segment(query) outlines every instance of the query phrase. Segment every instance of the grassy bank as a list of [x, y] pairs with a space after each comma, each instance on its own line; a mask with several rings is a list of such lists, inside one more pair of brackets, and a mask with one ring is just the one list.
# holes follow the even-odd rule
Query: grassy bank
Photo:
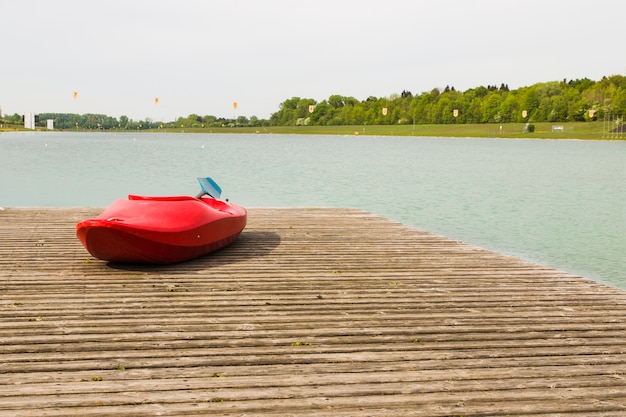
[[[459, 137], [486, 138], [524, 138], [549, 139], [626, 140], [626, 134], [607, 132], [614, 127], [609, 127], [602, 122], [581, 122], [579, 123], [536, 123], [534, 132], [524, 132], [524, 124], [520, 123], [501, 124], [470, 124], [448, 125], [390, 125], [330, 126], [285, 126], [263, 127], [231, 127], [183, 128], [152, 129], [147, 132], [190, 133], [205, 133], [300, 134], [327, 135], [363, 135], [386, 136]], [[25, 130], [17, 127], [9, 128], [5, 126], [4, 131]]]
[[[168, 132], [229, 133], [285, 134], [341, 135], [407, 136], [447, 137], [500, 138], [570, 139], [587, 139], [591, 140], [614, 139], [626, 139], [626, 134], [606, 133], [606, 126], [601, 122], [589, 122], [587, 123], [536, 123], [534, 133], [524, 132], [524, 124], [475, 124], [453, 125], [379, 125], [371, 126], [367, 125], [355, 126], [299, 126], [247, 127], [229, 128], [167, 129]], [[562, 130], [553, 128], [553, 126], [562, 126]]]

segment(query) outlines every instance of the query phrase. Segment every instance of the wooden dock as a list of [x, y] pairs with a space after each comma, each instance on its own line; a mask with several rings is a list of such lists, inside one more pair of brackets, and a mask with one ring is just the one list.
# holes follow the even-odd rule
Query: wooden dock
[[12, 416], [580, 416], [626, 416], [626, 292], [556, 270], [497, 254], [399, 224], [363, 211], [348, 209], [250, 209], [248, 226], [235, 244], [213, 255], [167, 267], [116, 266], [91, 258], [74, 235], [75, 223], [100, 212], [93, 208], [3, 209], [0, 213], [0, 416]]

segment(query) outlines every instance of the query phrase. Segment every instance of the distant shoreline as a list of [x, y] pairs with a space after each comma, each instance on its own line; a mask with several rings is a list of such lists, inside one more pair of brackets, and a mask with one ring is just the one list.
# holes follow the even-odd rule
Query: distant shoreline
[[[466, 124], [410, 125], [362, 125], [340, 126], [281, 126], [259, 127], [217, 127], [195, 128], [177, 128], [134, 130], [106, 130], [99, 133], [113, 132], [154, 133], [201, 133], [224, 134], [292, 134], [368, 136], [391, 136], [483, 138], [545, 139], [617, 140], [626, 140], [626, 132], [613, 132], [615, 127], [602, 122], [587, 122], [549, 123], [534, 123], [534, 132], [525, 132], [525, 123], [487, 124]], [[0, 127], [0, 132], [30, 131], [20, 127], [10, 126]], [[64, 130], [70, 133], [77, 130]], [[47, 131], [45, 128], [37, 131]], [[79, 129], [81, 133], [87, 130]]]

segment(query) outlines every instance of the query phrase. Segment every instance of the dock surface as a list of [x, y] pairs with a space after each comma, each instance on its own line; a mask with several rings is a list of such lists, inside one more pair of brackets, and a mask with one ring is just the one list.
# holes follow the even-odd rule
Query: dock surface
[[0, 416], [529, 416], [626, 416], [626, 292], [556, 270], [492, 252], [406, 226], [361, 210], [312, 208], [276, 209], [249, 209], [248, 226], [234, 245], [211, 255], [172, 266], [118, 266], [91, 258], [75, 236], [75, 224], [102, 211], [96, 208], [6, 208], [0, 212]]

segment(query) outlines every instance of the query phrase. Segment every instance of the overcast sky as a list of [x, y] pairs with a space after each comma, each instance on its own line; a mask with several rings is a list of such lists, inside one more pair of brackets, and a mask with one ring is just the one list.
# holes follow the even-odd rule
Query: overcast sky
[[626, 72], [626, 1], [622, 0], [309, 0], [108, 0], [104, 1], [64, 0], [5, 0], [0, 7], [0, 106], [5, 114], [36, 112], [100, 113], [116, 117], [124, 115], [136, 120], [170, 121], [189, 114], [269, 118], [284, 100], [295, 96], [322, 101], [335, 93], [363, 100], [370, 96], [385, 97], [407, 90], [417, 94], [448, 85], [462, 91], [479, 86], [507, 84], [513, 89], [541, 82], [581, 78], [597, 79]]

